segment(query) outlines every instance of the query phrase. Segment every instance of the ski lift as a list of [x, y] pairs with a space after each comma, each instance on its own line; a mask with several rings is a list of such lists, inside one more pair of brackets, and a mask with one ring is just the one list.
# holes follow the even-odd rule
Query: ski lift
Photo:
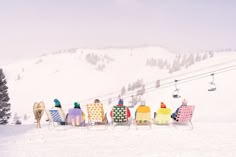
[[212, 80], [213, 81], [209, 82], [209, 86], [208, 91], [215, 91], [216, 89], [216, 84], [214, 82], [214, 73], [213, 73], [209, 76], [212, 76]]
[[175, 90], [174, 90], [172, 95], [174, 99], [175, 98], [180, 98], [181, 97], [179, 93], [180, 93], [180, 90], [177, 88], [177, 84], [178, 80], [175, 80]]

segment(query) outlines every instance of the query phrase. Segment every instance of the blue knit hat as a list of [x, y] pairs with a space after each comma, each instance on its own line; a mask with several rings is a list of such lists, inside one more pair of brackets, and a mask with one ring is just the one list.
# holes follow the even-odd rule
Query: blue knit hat
[[123, 105], [123, 99], [119, 99], [118, 105]]
[[61, 104], [59, 100], [58, 99], [54, 99], [55, 107], [61, 107]]

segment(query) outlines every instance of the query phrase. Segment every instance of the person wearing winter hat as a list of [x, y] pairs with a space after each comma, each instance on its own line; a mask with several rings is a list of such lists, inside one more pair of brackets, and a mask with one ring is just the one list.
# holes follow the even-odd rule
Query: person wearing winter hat
[[[124, 102], [122, 98], [120, 98], [117, 105], [115, 106], [124, 106]], [[131, 115], [130, 112], [129, 108], [127, 108], [127, 116], [129, 119]], [[113, 114], [112, 113], [112, 109], [110, 112], [110, 116], [112, 119]]]
[[60, 111], [58, 112], [61, 112], [62, 117], [63, 121], [59, 123], [62, 125], [65, 125], [66, 117], [65, 113], [62, 109], [62, 107], [60, 101], [58, 99], [54, 99], [55, 106], [52, 108]]
[[123, 99], [119, 99], [117, 107], [118, 106], [123, 106], [124, 104]]
[[140, 104], [137, 108], [135, 112], [135, 120], [136, 118], [137, 112], [140, 112], [145, 113], [150, 112], [150, 107], [148, 106], [146, 106], [146, 102], [145, 99], [142, 98], [140, 101]]
[[178, 108], [176, 110], [173, 114], [172, 112], [171, 118], [175, 120], [176, 120], [177, 114], [178, 116], [178, 112], [180, 108], [180, 107], [185, 106], [187, 106], [187, 102], [185, 98], [184, 100], [183, 98], [181, 106]]
[[68, 114], [68, 118], [67, 122], [70, 123], [71, 123], [72, 126], [78, 126], [82, 124], [85, 124], [85, 115], [83, 111], [82, 111], [79, 103], [78, 102], [74, 102], [74, 108], [69, 109]]
[[160, 107], [161, 108], [166, 108], [166, 106], [162, 101]]
[[74, 102], [74, 108], [81, 109], [80, 106], [81, 105], [77, 102]]
[[162, 114], [163, 115], [167, 114], [171, 114], [171, 110], [168, 108], [167, 108], [165, 103], [163, 102], [161, 102], [160, 107], [157, 111], [158, 112], [154, 112], [154, 120], [156, 118], [157, 114]]
[[61, 108], [61, 104], [59, 100], [58, 99], [54, 99], [55, 107]]

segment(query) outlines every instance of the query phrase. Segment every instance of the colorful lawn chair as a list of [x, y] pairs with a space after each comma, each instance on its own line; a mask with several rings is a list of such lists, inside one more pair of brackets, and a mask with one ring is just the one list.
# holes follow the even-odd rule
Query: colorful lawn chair
[[154, 124], [163, 125], [168, 125], [170, 123], [171, 119], [171, 109], [169, 108], [159, 108], [157, 112], [156, 117], [154, 117]]
[[136, 129], [138, 125], [149, 125], [151, 128], [151, 111], [149, 106], [144, 105], [140, 105], [137, 109], [135, 115], [135, 117]]
[[190, 124], [190, 128], [193, 129], [193, 126], [191, 121], [192, 119], [193, 114], [195, 107], [196, 106], [191, 105], [193, 106], [181, 106], [179, 109], [175, 122], [173, 124], [181, 125]]
[[126, 125], [130, 126], [129, 119], [128, 121], [128, 116], [127, 111], [128, 113], [128, 108], [125, 106], [113, 106], [112, 113], [112, 122], [113, 126], [118, 125]]
[[52, 122], [53, 126], [55, 126], [54, 123], [55, 122], [59, 124], [61, 124], [65, 125], [65, 117], [63, 117], [63, 114], [59, 111], [61, 110], [55, 109], [49, 109], [48, 111], [49, 125], [49, 127]]
[[78, 126], [84, 126], [85, 124], [85, 119], [83, 111], [81, 109], [72, 108], [71, 110], [70, 108], [68, 112], [67, 123], [70, 124]]
[[92, 104], [87, 104], [88, 118], [88, 125], [102, 124], [106, 124], [104, 125], [108, 124], [107, 118], [105, 113], [104, 115], [104, 113], [103, 104], [99, 103], [96, 103]]

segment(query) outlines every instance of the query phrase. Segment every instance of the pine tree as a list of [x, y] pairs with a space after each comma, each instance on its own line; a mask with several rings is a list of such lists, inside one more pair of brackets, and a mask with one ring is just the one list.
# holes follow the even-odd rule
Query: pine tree
[[7, 102], [10, 100], [10, 99], [8, 95], [7, 89], [9, 88], [6, 86], [7, 82], [5, 78], [5, 76], [2, 69], [0, 69], [0, 124], [6, 124], [8, 123], [8, 119], [9, 119], [11, 115], [10, 110], [10, 103]]

